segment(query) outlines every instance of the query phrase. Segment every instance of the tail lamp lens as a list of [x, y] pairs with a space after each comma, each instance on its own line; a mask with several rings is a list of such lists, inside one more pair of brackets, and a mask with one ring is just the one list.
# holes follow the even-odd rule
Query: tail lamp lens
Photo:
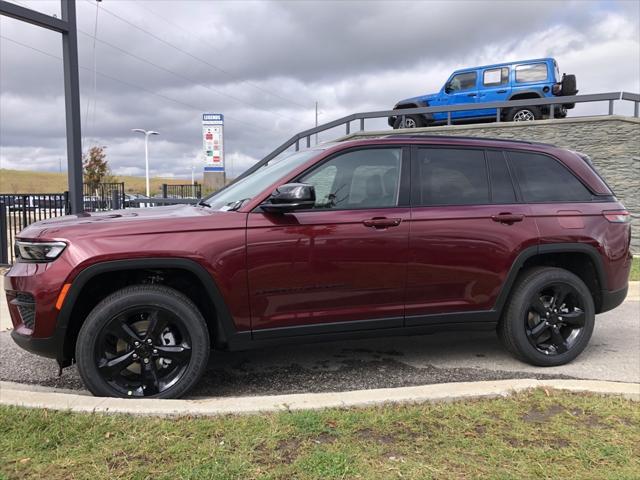
[[630, 213], [626, 210], [611, 210], [609, 211], [604, 211], [602, 212], [604, 216], [609, 222], [614, 223], [628, 223], [631, 221], [631, 217]]

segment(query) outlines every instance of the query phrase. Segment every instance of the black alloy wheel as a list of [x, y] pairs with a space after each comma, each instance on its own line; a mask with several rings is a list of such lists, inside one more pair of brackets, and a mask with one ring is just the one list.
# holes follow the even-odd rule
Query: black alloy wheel
[[196, 384], [206, 368], [210, 349], [209, 333], [205, 320], [195, 304], [182, 293], [163, 285], [134, 285], [119, 290], [103, 299], [88, 315], [78, 334], [75, 357], [80, 375], [85, 385], [94, 395], [133, 398], [176, 398], [181, 396]]
[[184, 325], [175, 314], [162, 308], [149, 306], [131, 309], [116, 315], [107, 322], [98, 340], [95, 352], [95, 360], [98, 371], [105, 381], [115, 390], [126, 396], [142, 397], [156, 395], [165, 391], [178, 382], [185, 372], [191, 358], [191, 339]]
[[556, 267], [533, 267], [521, 272], [502, 313], [498, 328], [498, 334], [503, 344], [516, 358], [536, 366], [557, 366], [565, 364], [573, 360], [586, 348], [595, 327], [595, 307], [593, 295], [583, 280], [572, 272]]
[[527, 337], [532, 345], [540, 352], [546, 355], [556, 355], [566, 353], [575, 345], [585, 326], [586, 316], [584, 309], [584, 300], [581, 295], [573, 286], [563, 283], [555, 283], [544, 287], [541, 291], [534, 293], [530, 300], [525, 320]]

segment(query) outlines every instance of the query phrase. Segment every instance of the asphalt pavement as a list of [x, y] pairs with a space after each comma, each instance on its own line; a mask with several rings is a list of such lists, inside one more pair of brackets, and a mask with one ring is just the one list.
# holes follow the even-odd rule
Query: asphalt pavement
[[[545, 368], [533, 367], [514, 359], [504, 350], [493, 332], [459, 332], [417, 336], [281, 346], [243, 352], [213, 352], [207, 373], [192, 393], [193, 397], [254, 395], [341, 391], [421, 385], [440, 383], [517, 378], [568, 378], [634, 382], [640, 382], [640, 283], [634, 282], [628, 299], [617, 309], [597, 316], [595, 331], [587, 349], [572, 363], [561, 367]], [[0, 380], [82, 391], [83, 387], [74, 366], [66, 369], [60, 378], [55, 361], [35, 356], [18, 348], [9, 337], [6, 308], [3, 298], [0, 302], [0, 366]]]

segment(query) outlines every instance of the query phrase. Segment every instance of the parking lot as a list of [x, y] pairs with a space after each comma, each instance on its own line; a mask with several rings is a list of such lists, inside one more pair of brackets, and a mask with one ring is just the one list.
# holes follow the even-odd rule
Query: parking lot
[[[352, 390], [449, 382], [517, 378], [573, 378], [640, 382], [640, 282], [633, 282], [628, 298], [619, 308], [598, 316], [594, 333], [589, 346], [581, 356], [569, 365], [545, 369], [533, 367], [513, 359], [502, 347], [493, 332], [461, 332], [409, 337], [403, 337], [311, 344], [290, 345], [243, 352], [216, 352], [212, 354], [208, 372], [191, 396], [221, 396]], [[13, 343], [7, 330], [10, 326], [4, 296], [1, 297], [0, 380], [76, 390], [83, 388], [74, 367], [67, 369], [60, 378], [55, 361], [35, 356], [20, 349]]]

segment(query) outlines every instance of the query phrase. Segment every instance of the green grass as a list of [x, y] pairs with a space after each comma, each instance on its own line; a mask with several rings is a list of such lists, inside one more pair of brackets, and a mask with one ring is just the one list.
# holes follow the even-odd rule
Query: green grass
[[633, 281], [640, 281], [640, 257], [634, 257], [632, 263], [632, 265], [630, 273], [630, 280]]
[[219, 479], [366, 479], [557, 478], [612, 479], [637, 478], [640, 471], [640, 410], [637, 403], [619, 398], [533, 390], [507, 398], [436, 404], [389, 406], [360, 409], [339, 409], [258, 415], [168, 419], [131, 417], [123, 415], [78, 414], [0, 406], [0, 469], [7, 478], [86, 479], [165, 479], [186, 478]]

